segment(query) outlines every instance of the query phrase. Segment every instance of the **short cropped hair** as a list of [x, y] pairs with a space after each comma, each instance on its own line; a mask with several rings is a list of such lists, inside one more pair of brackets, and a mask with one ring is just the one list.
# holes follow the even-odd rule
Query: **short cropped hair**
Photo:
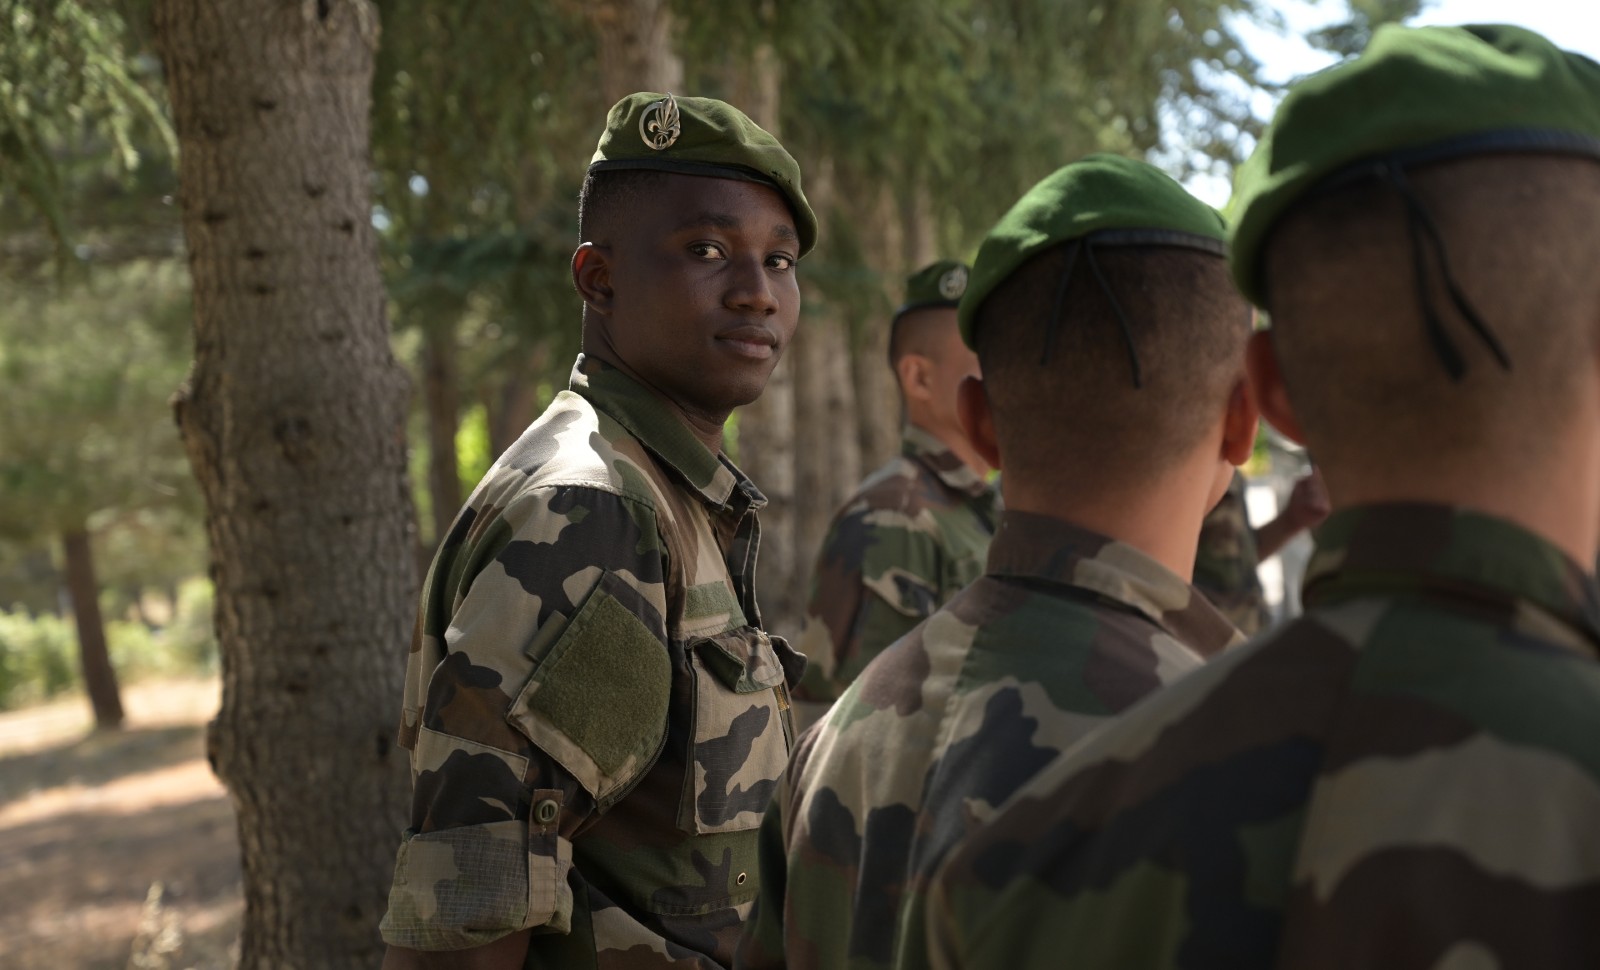
[[[1136, 387], [1122, 325], [1083, 253], [1074, 256], [1072, 242], [1037, 253], [990, 294], [978, 310], [976, 343], [1006, 476], [1026, 476], [1082, 492], [1134, 485], [1190, 454], [1222, 418], [1230, 390], [1243, 374], [1243, 348], [1250, 331], [1251, 310], [1233, 286], [1223, 258], [1185, 248], [1153, 246], [1097, 248], [1093, 256], [1127, 323], [1138, 358], [1142, 386]], [[1051, 321], [1063, 273], [1070, 272], [1060, 319]]]
[[897, 316], [891, 323], [888, 351], [889, 364], [898, 374], [898, 362], [909, 353], [932, 357], [936, 354], [942, 339], [948, 331], [955, 331], [959, 326], [951, 307], [933, 305], [911, 309]]
[[580, 242], [599, 241], [615, 230], [618, 215], [625, 212], [647, 192], [660, 188], [665, 179], [665, 172], [645, 169], [611, 169], [587, 173], [580, 190], [578, 204]]
[[1543, 432], [1567, 420], [1582, 380], [1595, 366], [1600, 330], [1600, 163], [1553, 155], [1496, 155], [1455, 160], [1408, 172], [1409, 185], [1439, 230], [1451, 274], [1477, 314], [1504, 346], [1512, 367], [1507, 372], [1470, 328], [1443, 286], [1441, 269], [1431, 248], [1425, 254], [1430, 304], [1466, 363], [1465, 375], [1454, 382], [1429, 341], [1404, 203], [1393, 186], [1372, 178], [1299, 203], [1272, 231], [1265, 252], [1266, 287], [1276, 350], [1291, 403], [1313, 454], [1325, 465], [1415, 467], [1417, 463], [1471, 467], [1477, 455], [1510, 460], [1540, 452], [1547, 440]]

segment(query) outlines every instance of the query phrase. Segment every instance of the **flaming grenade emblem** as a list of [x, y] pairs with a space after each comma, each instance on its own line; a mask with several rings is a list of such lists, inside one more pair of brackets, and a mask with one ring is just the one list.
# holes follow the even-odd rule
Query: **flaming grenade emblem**
[[655, 150], [664, 150], [674, 144], [681, 132], [681, 118], [675, 99], [670, 92], [661, 100], [650, 104], [640, 116], [640, 135], [646, 145]]

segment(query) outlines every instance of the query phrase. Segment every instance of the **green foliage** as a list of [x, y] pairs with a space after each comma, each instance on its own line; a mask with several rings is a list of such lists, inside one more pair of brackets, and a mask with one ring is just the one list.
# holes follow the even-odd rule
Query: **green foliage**
[[491, 448], [486, 409], [481, 405], [475, 405], [468, 410], [460, 424], [455, 441], [459, 473], [464, 495], [470, 493], [488, 470], [495, 458]]
[[76, 638], [71, 622], [51, 613], [30, 618], [27, 614], [0, 612], [0, 710], [49, 699], [73, 687], [79, 680]]
[[[113, 620], [107, 623], [108, 650], [123, 684], [150, 677], [207, 674], [216, 671], [218, 653], [212, 629], [213, 594], [210, 581], [192, 577], [180, 585], [172, 617], [165, 627], [153, 628], [135, 620]], [[74, 623], [51, 612], [34, 616], [22, 611], [0, 612], [0, 711], [37, 703], [81, 687], [81, 673]]]
[[155, 144], [174, 156], [176, 141], [156, 93], [159, 69], [153, 58], [138, 53], [118, 5], [108, 0], [0, 0], [0, 193], [16, 192], [43, 216], [63, 253], [69, 237], [64, 163], [79, 162], [126, 172], [138, 168], [147, 144]]
[[19, 539], [55, 534], [85, 525], [99, 513], [192, 503], [193, 486], [167, 401], [185, 373], [184, 323], [187, 315], [187, 285], [180, 267], [164, 264], [137, 264], [95, 275], [87, 283], [66, 288], [18, 285], [0, 308], [0, 381], [7, 389], [4, 408], [0, 408], [0, 536]]
[[120, 679], [124, 684], [151, 677], [165, 677], [215, 672], [217, 665], [218, 652], [212, 629], [212, 587], [208, 581], [193, 578], [181, 587], [174, 617], [165, 628], [153, 628], [135, 620], [116, 620], [107, 623], [108, 651]]

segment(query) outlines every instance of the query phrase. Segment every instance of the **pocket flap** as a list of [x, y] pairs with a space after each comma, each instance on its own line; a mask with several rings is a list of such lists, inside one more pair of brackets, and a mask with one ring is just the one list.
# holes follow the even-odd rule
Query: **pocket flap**
[[[781, 638], [775, 638], [756, 628], [744, 627], [713, 636], [695, 638], [690, 645], [703, 664], [724, 686], [738, 693], [750, 693], [773, 688], [786, 681], [785, 671], [775, 650], [775, 643], [782, 643]], [[784, 643], [784, 651], [791, 652]]]

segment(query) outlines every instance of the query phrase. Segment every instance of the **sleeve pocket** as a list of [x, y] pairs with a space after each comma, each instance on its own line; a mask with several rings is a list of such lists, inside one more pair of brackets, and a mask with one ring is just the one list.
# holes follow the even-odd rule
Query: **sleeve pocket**
[[607, 571], [534, 671], [506, 716], [541, 750], [564, 767], [604, 808], [652, 765], [665, 741], [672, 672], [664, 641], [640, 617], [656, 612], [640, 593], [616, 575]]
[[507, 820], [410, 835], [399, 849], [388, 908], [381, 925], [382, 936], [389, 944], [419, 950], [455, 950], [480, 946], [527, 927], [548, 924], [560, 929], [570, 920], [571, 898], [568, 892], [564, 912], [553, 906], [544, 911], [533, 911], [530, 898], [557, 902], [560, 896], [543, 890], [552, 877], [565, 884], [565, 869], [560, 866], [563, 853], [570, 868], [570, 845], [552, 857], [531, 857], [526, 820]]

